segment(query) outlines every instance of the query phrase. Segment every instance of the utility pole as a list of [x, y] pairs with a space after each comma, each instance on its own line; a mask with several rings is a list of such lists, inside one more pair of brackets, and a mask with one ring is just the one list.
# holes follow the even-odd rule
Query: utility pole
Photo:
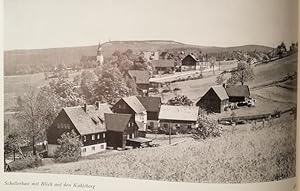
[[10, 119], [8, 119], [7, 128], [7, 132], [9, 136], [10, 133]]
[[169, 126], [169, 145], [171, 145], [171, 126]]

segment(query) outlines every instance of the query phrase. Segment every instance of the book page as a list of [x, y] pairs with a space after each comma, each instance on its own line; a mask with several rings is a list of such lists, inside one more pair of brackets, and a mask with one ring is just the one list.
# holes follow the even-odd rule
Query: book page
[[120, 0], [101, 0], [97, 1], [67, 0], [37, 1], [3, 0], [2, 55], [1, 84], [1, 119], [2, 123], [0, 144], [2, 164], [0, 190], [72, 190], [85, 191], [106, 189], [145, 190], [200, 190], [296, 190], [297, 65], [298, 61], [298, 1], [264, 0], [192, 0], [187, 2], [179, 0], [152, 1]]

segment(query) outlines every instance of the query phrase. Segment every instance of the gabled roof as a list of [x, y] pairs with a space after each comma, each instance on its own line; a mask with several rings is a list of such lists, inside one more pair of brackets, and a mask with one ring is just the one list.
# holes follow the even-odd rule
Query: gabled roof
[[145, 97], [137, 96], [138, 99], [142, 104], [148, 113], [149, 112], [159, 112], [160, 110], [161, 102], [161, 98], [159, 97]]
[[135, 80], [136, 84], [149, 84], [150, 75], [148, 71], [142, 70], [129, 70], [128, 73], [131, 77], [132, 78], [136, 80], [136, 82]]
[[248, 86], [246, 85], [227, 85], [225, 89], [229, 97], [250, 97], [250, 91]]
[[222, 86], [212, 86], [211, 89], [213, 89], [213, 90], [217, 95], [220, 99], [220, 100], [224, 100], [229, 99], [229, 98], [226, 91], [225, 92], [225, 88]]
[[112, 113], [112, 112], [109, 108], [105, 108], [101, 109], [101, 104], [99, 110], [97, 110], [91, 105], [92, 106], [87, 106], [87, 112], [85, 112], [83, 108], [80, 106], [69, 107], [63, 108], [63, 110], [69, 118], [75, 127], [81, 135], [91, 134], [94, 133], [101, 132], [105, 131], [104, 114], [105, 113]]
[[170, 60], [162, 59], [160, 60], [155, 60], [151, 61], [152, 65], [156, 68], [157, 67], [174, 67], [175, 63], [174, 64], [174, 60]]
[[198, 115], [198, 107], [192, 106], [180, 106], [166, 105], [162, 105], [160, 110], [159, 117], [160, 120], [172, 120], [189, 121], [193, 121], [193, 122], [197, 121]]
[[196, 57], [194, 54], [188, 54], [187, 56], [182, 59], [184, 59], [188, 57], [191, 57], [194, 61], [198, 62], [200, 60], [197, 58]]
[[116, 114], [118, 113], [109, 114], [105, 113], [105, 115], [104, 113], [106, 126], [107, 131], [112, 131], [123, 132], [126, 128], [127, 127], [131, 117], [131, 114]]
[[87, 112], [90, 117], [96, 117], [103, 121], [105, 120], [104, 117], [104, 113], [112, 113], [111, 109], [110, 108], [111, 106], [110, 105], [106, 103], [101, 103], [103, 104], [99, 104], [99, 108], [96, 107], [96, 105], [88, 105], [87, 108]]
[[130, 97], [126, 97], [122, 98], [127, 105], [136, 113], [146, 112], [146, 110], [142, 103], [140, 101], [136, 96], [128, 96]]

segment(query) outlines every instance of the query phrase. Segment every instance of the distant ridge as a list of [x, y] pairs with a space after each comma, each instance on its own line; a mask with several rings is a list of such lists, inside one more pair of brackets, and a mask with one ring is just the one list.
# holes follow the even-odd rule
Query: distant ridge
[[[55, 48], [39, 49], [35, 49], [13, 50], [4, 51], [4, 74], [9, 75], [18, 67], [25, 65], [45, 65], [43, 66], [56, 65], [62, 63], [68, 65], [79, 64], [81, 56], [96, 56], [97, 45], [91, 45], [93, 46], [69, 47]], [[136, 53], [143, 51], [154, 51], [179, 50], [196, 49], [206, 53], [231, 52], [240, 50], [241, 51], [253, 51], [255, 50], [264, 52], [268, 52], [273, 49], [267, 46], [255, 45], [250, 45], [231, 47], [223, 47], [205, 46], [185, 44], [171, 40], [150, 40], [140, 41], [135, 40], [131, 41], [111, 41], [103, 43], [102, 48], [104, 57], [109, 57], [116, 50], [123, 52], [128, 49], [132, 49]]]

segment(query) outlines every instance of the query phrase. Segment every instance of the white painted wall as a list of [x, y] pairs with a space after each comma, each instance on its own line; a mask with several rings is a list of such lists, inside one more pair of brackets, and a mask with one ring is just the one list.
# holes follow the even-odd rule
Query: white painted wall
[[147, 113], [146, 111], [141, 113], [135, 114], [135, 121], [142, 122], [143, 124], [143, 129], [138, 129], [141, 131], [146, 131], [147, 127]]
[[[86, 146], [81, 147], [81, 156], [87, 156], [93, 154], [94, 154], [105, 151], [107, 146], [107, 144], [105, 143], [102, 143], [98, 144]], [[53, 157], [55, 152], [59, 145], [49, 144], [48, 145], [48, 156]], [[92, 148], [94, 147], [95, 149]]]
[[98, 153], [106, 150], [106, 145], [107, 147], [106, 143], [99, 143], [101, 144], [97, 144], [86, 146], [81, 147], [81, 156], [87, 156], [89, 155]]

